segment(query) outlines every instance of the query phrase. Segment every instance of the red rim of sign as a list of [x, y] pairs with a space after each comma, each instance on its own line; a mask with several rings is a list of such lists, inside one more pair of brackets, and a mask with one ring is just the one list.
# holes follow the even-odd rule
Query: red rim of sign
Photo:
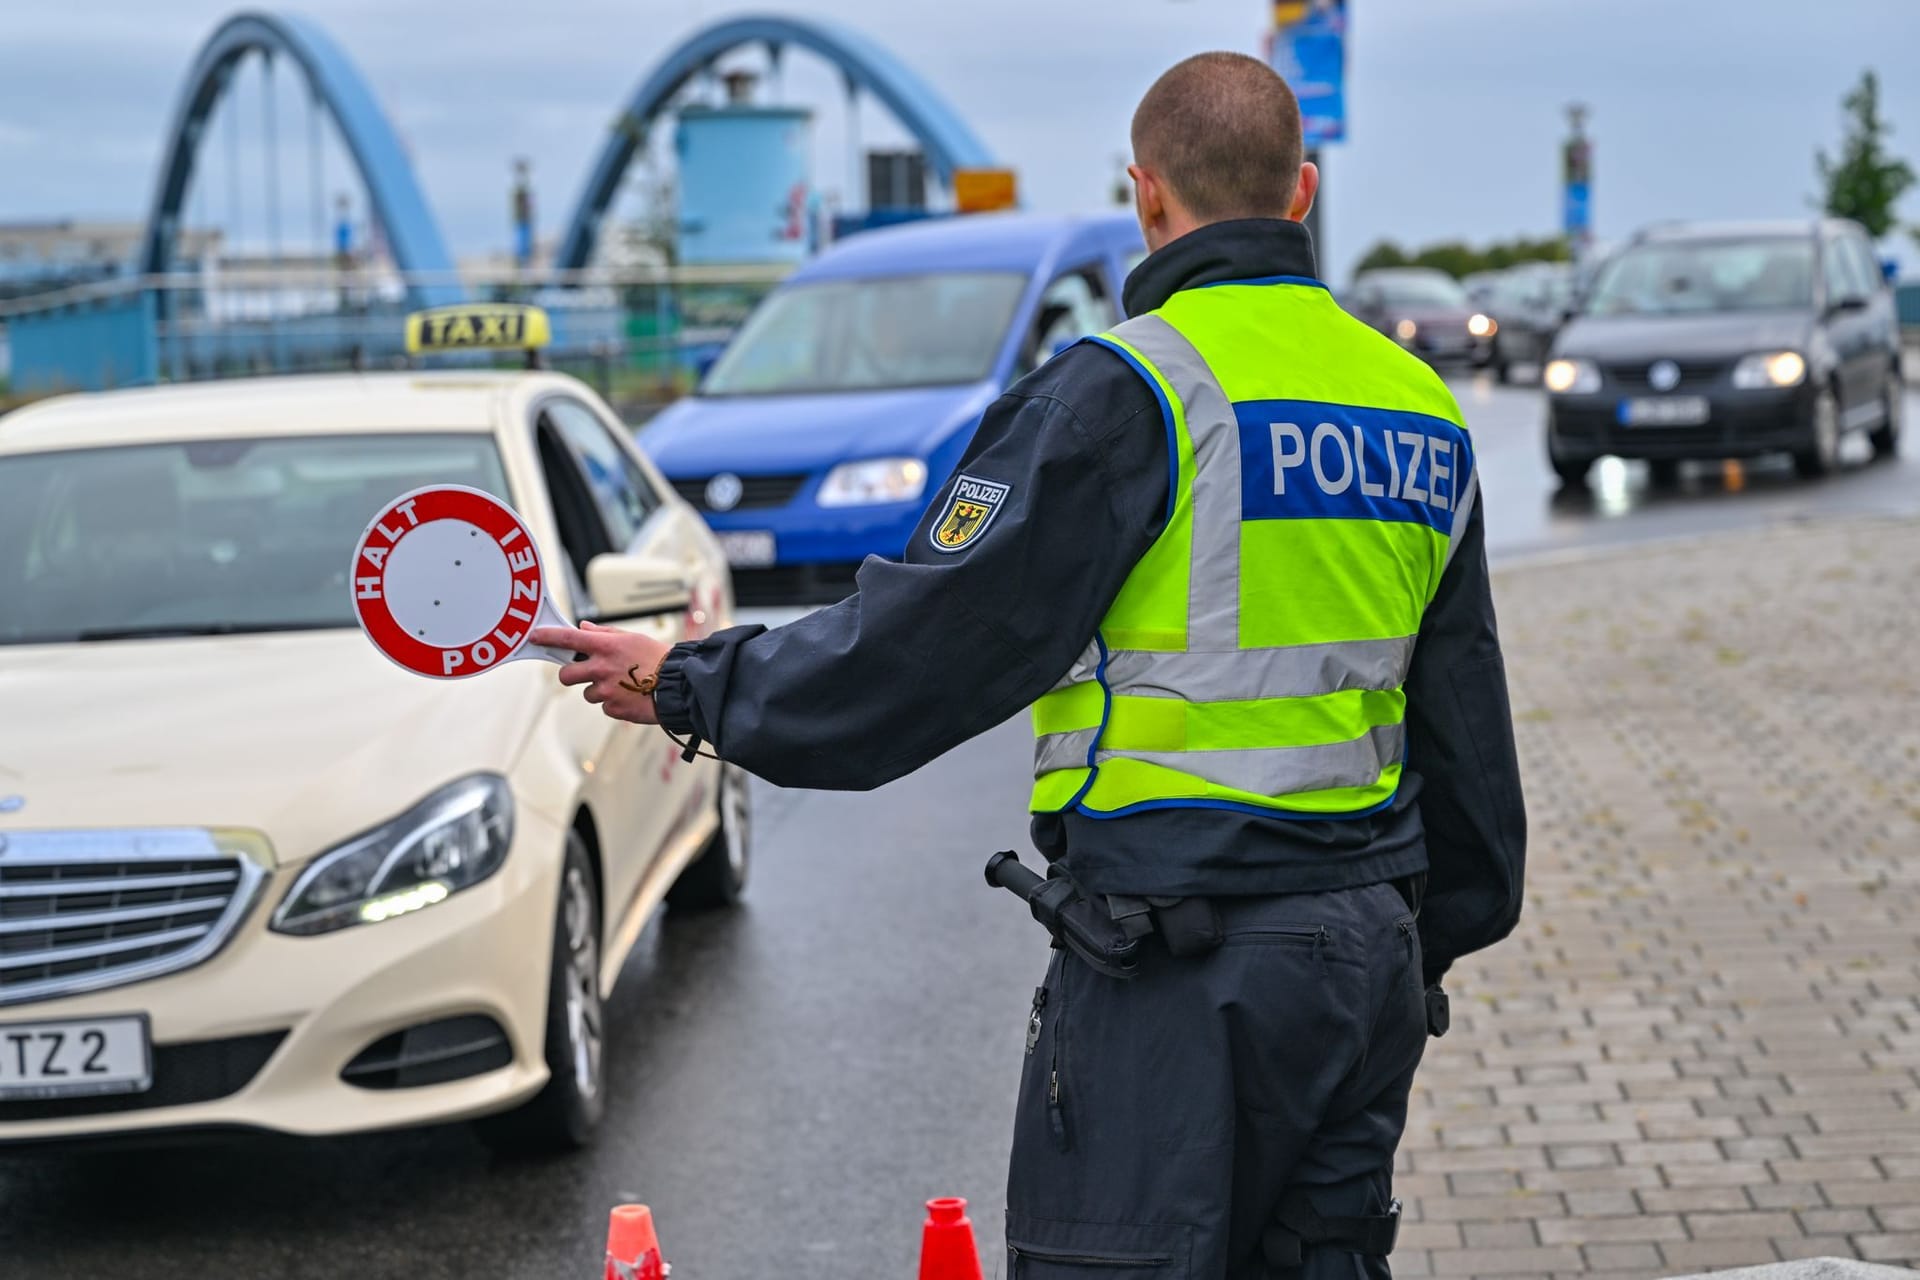
[[[394, 499], [370, 521], [355, 547], [349, 584], [357, 620], [378, 651], [406, 670], [435, 679], [463, 679], [497, 667], [523, 649], [545, 597], [544, 571], [536, 542], [516, 512], [492, 495], [468, 486], [446, 485], [417, 488]], [[388, 554], [376, 565], [365, 559], [368, 548], [394, 550], [414, 528], [443, 518], [466, 521], [490, 535], [511, 557], [523, 546], [532, 552], [531, 566], [511, 568], [514, 585], [497, 624], [477, 640], [461, 646], [436, 646], [408, 633], [391, 614], [383, 590]], [[494, 644], [494, 638], [511, 627], [518, 631], [511, 645]], [[497, 656], [482, 664], [472, 652], [483, 643]], [[459, 652], [463, 658], [455, 671], [447, 671], [446, 654]], [[528, 588], [534, 594], [530, 603], [524, 597]]]

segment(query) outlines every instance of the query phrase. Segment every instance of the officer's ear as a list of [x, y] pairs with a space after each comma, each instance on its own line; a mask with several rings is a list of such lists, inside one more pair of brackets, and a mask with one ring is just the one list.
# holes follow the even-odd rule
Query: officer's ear
[[1149, 249], [1157, 247], [1155, 232], [1157, 228], [1163, 228], [1167, 220], [1167, 213], [1165, 188], [1157, 176], [1136, 163], [1128, 165], [1127, 172], [1134, 182], [1136, 214]]
[[1288, 218], [1293, 221], [1304, 222], [1316, 197], [1320, 179], [1318, 165], [1311, 161], [1304, 161], [1301, 166], [1298, 182]]

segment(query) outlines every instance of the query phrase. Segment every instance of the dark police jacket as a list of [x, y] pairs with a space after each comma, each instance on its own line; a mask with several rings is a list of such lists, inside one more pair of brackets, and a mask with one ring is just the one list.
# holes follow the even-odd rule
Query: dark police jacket
[[[959, 553], [944, 553], [930, 541], [943, 490], [897, 563], [871, 558], [859, 569], [856, 594], [834, 606], [772, 631], [746, 626], [674, 647], [660, 674], [658, 715], [670, 731], [697, 734], [726, 759], [784, 787], [868, 790], [915, 769], [1017, 713], [1061, 679], [1085, 648], [1126, 578], [1163, 529], [1170, 479], [1165, 427], [1154, 392], [1119, 356], [1095, 343], [1072, 346], [1017, 383], [985, 413], [956, 473], [1009, 486], [989, 524]], [[1388, 882], [1427, 869], [1429, 854], [1469, 864], [1511, 867], [1510, 901], [1464, 904], [1470, 914], [1518, 914], [1518, 872], [1526, 833], [1505, 681], [1491, 600], [1480, 501], [1426, 614], [1405, 686], [1408, 766], [1395, 801], [1384, 811], [1342, 820], [1284, 818], [1191, 807], [1143, 812], [1117, 819], [1092, 819], [1072, 811], [1033, 817], [1033, 837], [1040, 851], [1092, 892], [1139, 895], [1293, 894]], [[1167, 245], [1140, 264], [1125, 284], [1128, 314], [1149, 312], [1177, 291], [1226, 280], [1315, 275], [1309, 237], [1297, 223], [1254, 220], [1212, 224]], [[1428, 972], [1481, 943], [1484, 931], [1451, 952], [1444, 937], [1427, 937]], [[1498, 885], [1471, 894], [1501, 898]]]

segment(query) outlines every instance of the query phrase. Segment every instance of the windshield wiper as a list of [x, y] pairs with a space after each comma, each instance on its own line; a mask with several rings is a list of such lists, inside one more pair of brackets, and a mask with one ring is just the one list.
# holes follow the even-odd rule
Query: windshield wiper
[[79, 642], [112, 641], [134, 639], [218, 636], [324, 629], [328, 624], [312, 623], [272, 623], [242, 624], [227, 622], [198, 624], [162, 624], [83, 630], [72, 638]]

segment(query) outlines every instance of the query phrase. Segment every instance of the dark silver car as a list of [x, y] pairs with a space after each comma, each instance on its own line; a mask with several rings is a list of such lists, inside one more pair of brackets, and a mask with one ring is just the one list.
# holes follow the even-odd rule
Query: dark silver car
[[1605, 260], [1575, 316], [1555, 339], [1542, 380], [1548, 394], [1548, 453], [1554, 469], [1567, 484], [1583, 483], [1592, 462], [1604, 455], [1649, 459], [1659, 481], [1673, 478], [1680, 461], [1789, 453], [1802, 476], [1817, 477], [1834, 469], [1844, 433], [1867, 432], [1876, 458], [1897, 452], [1903, 396], [1900, 340], [1894, 300], [1867, 234], [1852, 221], [1818, 219], [1784, 223], [1670, 225], [1648, 230]]
[[1484, 305], [1495, 322], [1490, 365], [1499, 382], [1509, 382], [1513, 365], [1543, 365], [1553, 340], [1566, 318], [1573, 298], [1573, 267], [1566, 263], [1528, 263], [1511, 268], [1492, 282]]

